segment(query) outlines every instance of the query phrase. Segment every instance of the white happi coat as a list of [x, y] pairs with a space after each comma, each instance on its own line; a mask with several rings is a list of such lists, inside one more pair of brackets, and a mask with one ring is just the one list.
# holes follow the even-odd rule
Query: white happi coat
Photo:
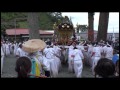
[[10, 53], [10, 49], [8, 44], [5, 44], [5, 51], [6, 55], [9, 55]]
[[13, 50], [13, 45], [14, 44], [10, 43], [10, 51], [12, 54]]
[[2, 46], [4, 54], [5, 54], [5, 50], [6, 52], [5, 48], [5, 46], [6, 48], [5, 43], [3, 43]]
[[38, 64], [41, 74], [42, 74], [43, 70], [42, 72], [42, 68], [40, 60], [41, 59], [39, 55], [38, 56], [38, 52], [33, 52], [35, 53], [29, 54], [28, 52], [27, 57], [31, 59], [30, 60], [34, 59]]
[[2, 46], [1, 49], [1, 73], [2, 75], [3, 64], [4, 58], [4, 54]]
[[18, 47], [17, 43], [15, 44], [14, 45], [14, 54], [16, 57], [16, 52]]
[[42, 65], [42, 69], [45, 71], [50, 71], [50, 65], [47, 59], [43, 53], [42, 51], [37, 51], [39, 52], [35, 52], [37, 53], [37, 57], [39, 61]]
[[105, 58], [107, 58], [111, 60], [112, 60], [113, 54], [113, 49], [110, 45], [110, 47], [106, 47], [104, 51], [105, 55]]
[[91, 46], [93, 45], [89, 46], [88, 50], [88, 54], [90, 58], [89, 61], [90, 66], [92, 66], [93, 60], [92, 51], [93, 53], [93, 46]]
[[102, 51], [104, 58], [105, 56], [104, 57], [105, 53], [107, 46], [105, 46], [107, 45], [103, 46]]
[[61, 49], [57, 46], [53, 46], [54, 51], [57, 56], [60, 57], [61, 55]]
[[74, 55], [73, 63], [74, 65], [73, 64], [74, 68], [74, 69], [76, 77], [81, 77], [82, 76], [82, 72], [83, 66], [82, 59], [84, 59], [84, 57], [81, 51], [82, 50], [76, 49], [73, 50], [75, 51], [71, 54]]
[[26, 56], [26, 52], [25, 52], [19, 47], [16, 52], [16, 55], [20, 56], [18, 57]]
[[57, 77], [58, 73], [58, 63], [56, 61], [54, 53], [54, 49], [52, 48], [45, 48], [44, 51], [44, 55], [45, 53], [46, 61], [47, 59], [50, 65], [50, 72], [52, 77]]
[[73, 49], [74, 47], [73, 46], [69, 46], [68, 59], [68, 70], [69, 72], [73, 72], [73, 67], [72, 63], [73, 57], [70, 56], [72, 55], [74, 50]]
[[94, 69], [101, 57], [101, 50], [99, 46], [95, 46], [97, 47], [93, 47], [93, 51], [94, 55], [93, 58], [92, 71], [94, 75]]
[[61, 62], [60, 58], [61, 54], [61, 50], [58, 46], [54, 46], [53, 49], [54, 49], [54, 53], [55, 57], [54, 56], [56, 63], [57, 61], [58, 71], [59, 71], [61, 67]]

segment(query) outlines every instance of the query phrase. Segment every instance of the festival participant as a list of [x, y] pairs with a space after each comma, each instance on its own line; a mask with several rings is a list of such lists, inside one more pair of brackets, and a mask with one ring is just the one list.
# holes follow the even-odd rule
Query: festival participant
[[10, 51], [9, 47], [8, 42], [6, 42], [5, 47], [6, 56], [10, 55]]
[[78, 78], [82, 77], [82, 76], [83, 62], [81, 61], [85, 58], [84, 57], [82, 53], [81, 50], [80, 50], [75, 47], [74, 48], [72, 55], [74, 57], [72, 63], [74, 67], [75, 74], [77, 78], [80, 77]]
[[[93, 50], [94, 44], [92, 41], [88, 48], [88, 54], [89, 60], [89, 64], [92, 68], [93, 58], [92, 54]], [[91, 58], [91, 56], [92, 56], [92, 57]]]
[[119, 54], [115, 49], [114, 52], [112, 59], [113, 63], [116, 64], [116, 63], [119, 59]]
[[92, 56], [90, 57], [93, 57], [93, 61], [92, 68], [93, 75], [95, 75], [94, 70], [94, 69], [101, 57], [101, 52], [102, 52], [98, 44], [98, 42], [96, 42], [93, 48]]
[[60, 71], [61, 67], [61, 59], [60, 61], [61, 53], [61, 49], [57, 46], [59, 45], [55, 45], [53, 46], [54, 52], [55, 57], [54, 57], [58, 65], [57, 64], [58, 68], [58, 71]]
[[90, 58], [88, 54], [88, 45], [86, 44], [82, 45], [84, 46], [84, 50], [82, 50], [82, 52], [85, 58], [84, 58], [83, 62], [87, 65], [89, 65], [89, 60]]
[[116, 76], [119, 77], [119, 61], [118, 59], [115, 66], [116, 70]]
[[18, 45], [15, 41], [13, 47], [14, 45], [14, 56], [16, 56], [16, 52], [18, 47]]
[[94, 70], [95, 72], [95, 77], [98, 76], [100, 78], [115, 78], [115, 67], [114, 63], [110, 60], [106, 58], [101, 58], [98, 62]]
[[74, 68], [73, 70], [73, 65], [71, 63], [73, 59], [72, 55], [73, 51], [74, 46], [75, 48], [75, 43], [71, 43], [73, 44], [70, 46], [69, 45], [68, 57], [68, 70], [69, 72], [73, 72]]
[[4, 54], [6, 54], [5, 50], [6, 51], [5, 49], [6, 45], [5, 46], [5, 41], [3, 41], [2, 44], [2, 46]]
[[2, 46], [1, 47], [1, 73], [2, 75], [3, 66], [4, 58], [4, 54]]
[[29, 58], [27, 57], [21, 57], [17, 59], [16, 64], [15, 71], [16, 71], [18, 75], [16, 76], [19, 78], [29, 78], [29, 75], [31, 71], [32, 64]]
[[13, 50], [13, 43], [10, 43], [10, 54], [12, 54]]
[[107, 59], [112, 60], [113, 54], [113, 49], [111, 45], [112, 44], [108, 42], [107, 45], [107, 46], [104, 51], [105, 55], [105, 58], [109, 58]]
[[[43, 50], [44, 49], [46, 45], [42, 40], [38, 39], [33, 39], [29, 40], [23, 43], [22, 45], [22, 49], [29, 54], [26, 56], [29, 57], [31, 61], [32, 65], [31, 72], [29, 72], [33, 75], [37, 76], [41, 76], [43, 74], [42, 69], [42, 63], [40, 61], [38, 56], [38, 52], [39, 50]], [[33, 76], [32, 76], [33, 78], [35, 77]]]
[[45, 76], [37, 76], [33, 74], [30, 74], [30, 73], [32, 69], [32, 65], [31, 60], [27, 57], [21, 57], [17, 59], [16, 64], [15, 70], [17, 73], [17, 78], [31, 78], [31, 75], [33, 77], [34, 76], [36, 78], [45, 78]]
[[104, 42], [103, 45], [102, 51], [103, 49], [102, 55], [103, 53], [103, 58], [105, 58], [105, 53], [107, 46], [107, 42]]
[[45, 72], [45, 76], [50, 77], [51, 76], [50, 73], [50, 64], [48, 60], [46, 58], [44, 54], [44, 50], [46, 50], [46, 48], [43, 50], [39, 50], [37, 53], [37, 57], [41, 64], [42, 70], [41, 72], [45, 71], [43, 72]]
[[49, 63], [50, 65], [50, 71], [51, 77], [57, 77], [58, 73], [58, 63], [56, 61], [57, 59], [55, 57], [55, 53], [53, 52], [55, 52], [53, 48], [53, 46], [49, 46], [51, 47], [45, 49], [44, 52], [46, 59]]
[[22, 44], [20, 44], [19, 47], [16, 52], [16, 57], [20, 57], [25, 56], [28, 54], [26, 52], [22, 50]]

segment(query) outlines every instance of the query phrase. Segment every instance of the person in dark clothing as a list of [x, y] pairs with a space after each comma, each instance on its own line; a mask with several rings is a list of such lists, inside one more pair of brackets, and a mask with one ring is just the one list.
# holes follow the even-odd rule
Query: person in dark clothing
[[98, 62], [94, 70], [95, 70], [95, 76], [98, 75], [99, 77], [106, 78], [111, 78], [115, 77], [115, 67], [114, 63], [110, 60], [106, 58], [101, 58]]
[[119, 59], [116, 63], [116, 76], [119, 77]]
[[49, 76], [49, 72], [46, 73], [46, 75], [46, 76], [42, 76], [37, 76], [30, 74], [32, 68], [32, 64], [30, 59], [27, 57], [21, 57], [19, 58], [18, 58], [16, 62], [15, 71], [16, 71], [18, 75], [17, 78], [30, 78], [31, 76], [37, 78], [46, 78], [47, 75], [48, 76]]
[[15, 70], [18, 74], [18, 78], [28, 78], [30, 76], [28, 75], [31, 71], [31, 69], [32, 65], [30, 59], [27, 57], [21, 57], [17, 59], [16, 64]]

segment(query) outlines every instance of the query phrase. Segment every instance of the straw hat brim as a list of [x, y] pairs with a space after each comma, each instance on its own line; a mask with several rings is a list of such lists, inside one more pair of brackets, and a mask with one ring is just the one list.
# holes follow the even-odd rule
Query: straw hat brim
[[35, 52], [39, 50], [43, 50], [46, 46], [46, 43], [43, 41], [39, 39], [33, 39], [29, 40], [23, 43], [22, 46], [23, 50], [29, 53], [31, 53]]

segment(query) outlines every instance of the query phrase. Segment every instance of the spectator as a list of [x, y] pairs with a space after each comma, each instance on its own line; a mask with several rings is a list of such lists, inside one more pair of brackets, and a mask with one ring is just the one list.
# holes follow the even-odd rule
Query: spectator
[[119, 61], [119, 54], [115, 49], [114, 52], [112, 59], [112, 60], [115, 65], [118, 59]]
[[106, 78], [115, 77], [115, 67], [114, 63], [110, 60], [106, 58], [101, 58], [98, 62], [94, 70], [95, 70], [95, 74], [97, 74], [94, 76], [98, 75], [99, 77]]
[[32, 65], [30, 59], [26, 57], [22, 57], [18, 58], [18, 60], [16, 61], [16, 65], [15, 70], [18, 74], [18, 78], [28, 78], [29, 76], [28, 75], [31, 71], [31, 67]]
[[119, 59], [116, 63], [116, 76], [119, 77]]

